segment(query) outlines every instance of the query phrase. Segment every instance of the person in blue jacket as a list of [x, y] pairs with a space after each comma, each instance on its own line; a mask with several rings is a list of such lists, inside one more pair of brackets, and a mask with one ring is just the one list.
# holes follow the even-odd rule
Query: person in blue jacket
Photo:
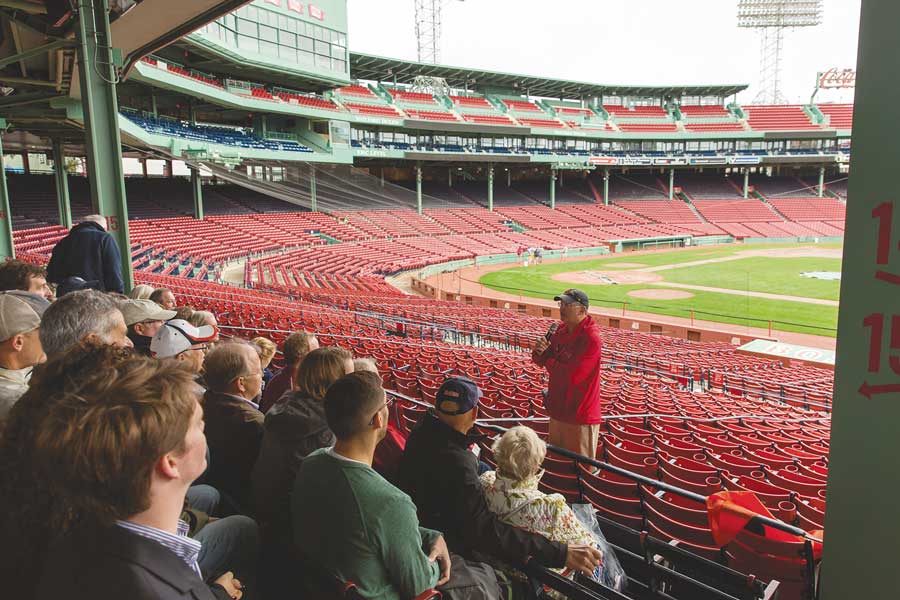
[[58, 285], [65, 284], [73, 278], [81, 278], [86, 282], [83, 286], [107, 292], [124, 293], [120, 250], [114, 238], [107, 230], [107, 219], [100, 215], [89, 215], [70, 231], [68, 235], [57, 243], [53, 250], [47, 269], [49, 281]]

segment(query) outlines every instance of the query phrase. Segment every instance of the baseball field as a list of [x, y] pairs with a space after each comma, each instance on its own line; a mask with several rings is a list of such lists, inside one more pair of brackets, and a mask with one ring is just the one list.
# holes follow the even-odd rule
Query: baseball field
[[570, 286], [582, 289], [590, 296], [592, 305], [613, 308], [624, 307], [633, 311], [765, 328], [771, 323], [772, 329], [835, 337], [837, 323], [842, 249], [840, 243], [826, 244], [774, 245], [734, 245], [653, 251], [632, 255], [626, 253], [588, 260], [565, 260], [551, 264], [521, 266], [485, 273], [478, 281], [486, 287], [499, 291], [547, 300]]

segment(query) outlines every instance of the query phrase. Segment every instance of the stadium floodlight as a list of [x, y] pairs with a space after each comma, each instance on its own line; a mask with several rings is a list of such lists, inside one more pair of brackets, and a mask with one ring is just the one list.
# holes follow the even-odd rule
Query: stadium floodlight
[[442, 7], [450, 0], [414, 0], [415, 10], [415, 31], [417, 42], [417, 61], [421, 63], [429, 63], [438, 64], [440, 60], [440, 53], [442, 26]]
[[780, 90], [784, 33], [787, 28], [818, 26], [822, 23], [823, 7], [823, 0], [738, 0], [738, 27], [756, 29], [761, 34], [760, 89], [753, 103], [784, 103], [785, 99]]

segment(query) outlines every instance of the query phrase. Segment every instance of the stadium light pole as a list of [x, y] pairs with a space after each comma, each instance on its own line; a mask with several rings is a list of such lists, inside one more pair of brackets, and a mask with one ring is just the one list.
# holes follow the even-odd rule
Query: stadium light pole
[[414, 0], [415, 16], [415, 33], [417, 41], [417, 62], [438, 64], [440, 60], [440, 53], [442, 30], [442, 12], [443, 6], [449, 0]]
[[738, 27], [756, 29], [761, 35], [760, 72], [760, 89], [753, 103], [776, 104], [786, 102], [780, 88], [781, 84], [782, 54], [785, 31], [790, 28], [818, 26], [822, 22], [823, 0], [738, 0]]

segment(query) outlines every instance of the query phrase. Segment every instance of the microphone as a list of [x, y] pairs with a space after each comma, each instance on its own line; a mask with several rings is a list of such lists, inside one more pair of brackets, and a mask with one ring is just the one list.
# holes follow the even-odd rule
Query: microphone
[[550, 342], [549, 341], [553, 335], [558, 330], [559, 324], [555, 322], [550, 325], [550, 326], [545, 336], [546, 341]]

